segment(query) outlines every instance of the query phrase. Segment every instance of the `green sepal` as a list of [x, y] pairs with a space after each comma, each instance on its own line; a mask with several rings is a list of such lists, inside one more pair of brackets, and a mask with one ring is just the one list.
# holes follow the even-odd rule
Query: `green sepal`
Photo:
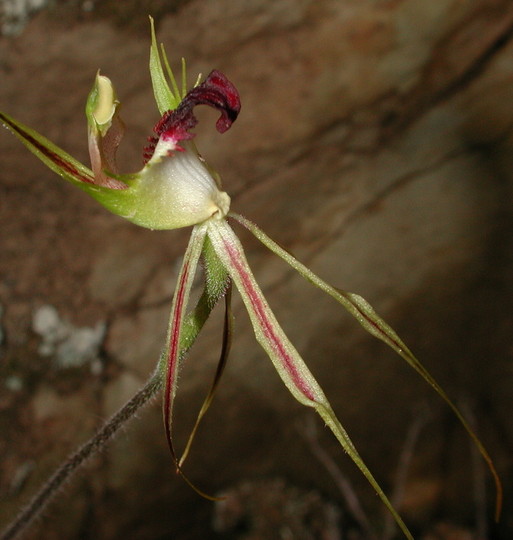
[[[176, 109], [181, 100], [179, 94], [175, 95], [171, 90], [165, 76], [162, 64], [161, 55], [157, 44], [153, 18], [150, 16], [151, 32], [151, 42], [149, 67], [155, 99], [161, 116], [167, 111]], [[162, 50], [165, 64], [173, 87], [178, 88], [166, 57], [164, 51]]]

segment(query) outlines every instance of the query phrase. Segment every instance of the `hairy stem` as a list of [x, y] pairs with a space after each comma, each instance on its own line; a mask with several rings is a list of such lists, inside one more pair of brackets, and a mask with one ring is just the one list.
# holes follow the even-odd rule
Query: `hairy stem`
[[125, 423], [133, 417], [138, 410], [154, 397], [161, 387], [162, 381], [158, 368], [144, 386], [116, 413], [110, 418], [96, 434], [80, 447], [64, 462], [58, 468], [29, 503], [7, 527], [0, 536], [0, 540], [11, 540], [19, 536], [44, 509], [49, 504], [63, 484], [80, 468], [86, 463], [89, 458], [102, 449]]

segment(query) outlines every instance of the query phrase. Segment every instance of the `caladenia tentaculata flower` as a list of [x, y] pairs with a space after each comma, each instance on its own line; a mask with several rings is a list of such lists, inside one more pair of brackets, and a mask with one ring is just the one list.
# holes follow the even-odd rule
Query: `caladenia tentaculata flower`
[[[152, 229], [171, 229], [193, 226], [190, 241], [184, 256], [172, 304], [166, 344], [155, 372], [145, 387], [87, 443], [63, 465], [0, 538], [15, 537], [44, 505], [62, 482], [97, 449], [142, 405], [162, 387], [163, 393], [163, 412], [166, 435], [176, 467], [182, 474], [182, 467], [197, 426], [209, 404], [227, 358], [232, 334], [230, 303], [232, 283], [240, 293], [254, 329], [256, 338], [271, 360], [287, 388], [300, 403], [316, 410], [388, 508], [407, 538], [413, 538], [406, 526], [364, 463], [321, 388], [296, 349], [285, 335], [255, 279], [246, 259], [243, 248], [227, 218], [238, 223], [253, 233], [264, 245], [281, 258], [312, 284], [333, 297], [370, 333], [386, 343], [417, 371], [450, 406], [479, 449], [494, 477], [497, 495], [496, 511], [499, 516], [502, 496], [501, 484], [489, 455], [455, 405], [397, 335], [360, 296], [337, 289], [329, 285], [272, 240], [258, 227], [240, 215], [230, 212], [230, 198], [221, 188], [219, 177], [200, 156], [193, 143], [191, 129], [196, 126], [195, 105], [208, 105], [221, 112], [215, 126], [221, 134], [230, 128], [240, 112], [240, 97], [233, 84], [220, 71], [212, 71], [202, 83], [199, 79], [191, 90], [186, 90], [185, 65], [182, 61], [182, 84], [179, 88], [163, 49], [158, 48], [152, 23], [152, 42], [150, 52], [150, 72], [155, 97], [161, 117], [144, 152], [144, 165], [138, 173], [120, 174], [116, 162], [116, 151], [122, 138], [124, 127], [119, 115], [119, 103], [110, 79], [98, 73], [87, 101], [86, 110], [91, 168], [86, 167], [42, 136], [4, 113], [0, 113], [0, 120], [30, 150], [55, 172], [90, 195], [112, 212], [138, 225]], [[213, 308], [223, 296], [226, 305], [223, 343], [218, 371], [183, 455], [178, 460], [172, 442], [172, 413], [180, 366]], [[198, 264], [202, 258], [205, 269], [204, 290], [193, 310], [188, 305], [192, 285]]]

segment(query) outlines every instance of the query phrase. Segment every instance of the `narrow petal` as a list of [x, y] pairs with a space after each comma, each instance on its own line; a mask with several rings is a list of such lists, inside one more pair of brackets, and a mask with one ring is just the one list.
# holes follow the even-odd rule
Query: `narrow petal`
[[288, 388], [297, 400], [309, 406], [324, 399], [324, 395], [306, 366], [293, 346], [286, 337], [270, 309], [256, 282], [244, 256], [243, 249], [233, 231], [225, 221], [209, 222], [208, 234], [218, 256], [224, 264], [240, 292], [253, 324], [258, 341], [274, 362], [275, 366]]
[[206, 232], [206, 226], [196, 226], [192, 232], [188, 247], [184, 256], [183, 264], [178, 277], [177, 285], [173, 300], [167, 338], [167, 345], [163, 355], [163, 359], [165, 367], [164, 378], [164, 392], [163, 411], [166, 436], [174, 461], [177, 462], [177, 460], [172, 441], [172, 413], [180, 364], [183, 339], [182, 331], [185, 314], [190, 293], [199, 258], [201, 254]]
[[82, 188], [88, 190], [87, 185], [94, 186], [94, 177], [92, 171], [76, 160], [63, 150], [39, 133], [4, 113], [0, 112], [0, 122], [12, 133], [35, 155], [52, 170], [68, 181]]
[[452, 410], [475, 444], [489, 468], [494, 479], [496, 491], [496, 520], [501, 514], [503, 491], [501, 482], [492, 460], [488, 453], [474, 431], [453, 402], [432, 376], [399, 337], [395, 331], [377, 314], [369, 303], [359, 295], [343, 291], [333, 287], [324, 281], [296, 259], [289, 253], [275, 242], [253, 223], [239, 215], [230, 213], [230, 217], [235, 219], [253, 233], [262, 243], [286, 262], [308, 281], [331, 296], [337, 301], [372, 335], [383, 341], [388, 345], [398, 354], [427, 382], [431, 385]]
[[257, 340], [268, 354], [278, 373], [289, 390], [298, 401], [306, 406], [313, 407], [331, 429], [341, 445], [370, 483], [388, 509], [407, 538], [413, 540], [413, 537], [400, 517], [359, 455], [347, 433], [337, 418], [322, 390], [297, 351], [282, 330], [255, 280], [247, 261], [242, 246], [234, 232], [225, 220], [208, 221], [208, 235], [217, 254], [227, 269], [241, 295], [251, 320]]

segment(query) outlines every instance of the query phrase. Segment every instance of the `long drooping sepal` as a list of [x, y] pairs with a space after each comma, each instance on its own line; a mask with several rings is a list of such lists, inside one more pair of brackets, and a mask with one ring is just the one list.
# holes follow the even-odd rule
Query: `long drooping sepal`
[[282, 380], [294, 397], [301, 403], [315, 409], [332, 431], [341, 445], [367, 479], [391, 513], [407, 538], [414, 539], [408, 529], [361, 458], [348, 435], [336, 416], [322, 390], [297, 351], [285, 334], [276, 319], [260, 289], [249, 267], [241, 244], [234, 232], [225, 220], [210, 220], [208, 224], [208, 235], [219, 258], [224, 264], [241, 295], [251, 320], [257, 340], [269, 356]]
[[164, 371], [164, 381], [163, 412], [166, 436], [173, 459], [177, 464], [177, 460], [172, 441], [172, 414], [182, 350], [184, 349], [183, 343], [182, 330], [189, 297], [194, 277], [203, 246], [206, 233], [206, 225], [199, 225], [193, 229], [178, 278], [177, 285], [173, 300], [167, 338], [167, 344], [162, 356]]
[[226, 366], [231, 347], [233, 332], [233, 316], [231, 307], [232, 287], [230, 282], [225, 294], [225, 310], [223, 330], [223, 336], [221, 350], [215, 375], [208, 393], [201, 407], [183, 452], [179, 460], [179, 466], [182, 467], [188, 455], [199, 426], [203, 418], [210, 407]]
[[405, 360], [424, 380], [430, 384], [434, 389], [450, 407], [475, 444], [489, 468], [494, 479], [496, 491], [496, 520], [501, 514], [503, 491], [501, 482], [492, 460], [488, 453], [474, 431], [453, 402], [432, 376], [399, 337], [395, 331], [378, 315], [367, 301], [358, 295], [335, 288], [324, 281], [275, 242], [253, 223], [242, 216], [230, 212], [229, 216], [236, 220], [253, 233], [262, 243], [286, 262], [308, 281], [331, 296], [338, 302], [372, 335], [383, 341]]
[[187, 315], [183, 325], [181, 343], [181, 356], [190, 347], [210, 313], [221, 297], [225, 296], [225, 310], [223, 336], [220, 356], [213, 382], [206, 398], [201, 408], [182, 455], [179, 461], [180, 468], [187, 457], [198, 427], [211, 403], [224, 371], [231, 346], [233, 328], [233, 317], [231, 307], [231, 281], [224, 266], [216, 254], [208, 237], [206, 237], [203, 248], [202, 257], [204, 268], [204, 290], [193, 312]]

